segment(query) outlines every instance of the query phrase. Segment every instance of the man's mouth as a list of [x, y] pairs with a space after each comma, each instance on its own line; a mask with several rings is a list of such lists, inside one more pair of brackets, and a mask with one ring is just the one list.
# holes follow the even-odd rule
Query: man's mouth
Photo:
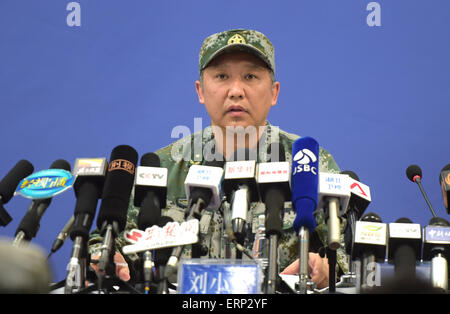
[[234, 116], [243, 114], [247, 112], [243, 107], [239, 106], [230, 106], [227, 111], [227, 113], [229, 113]]

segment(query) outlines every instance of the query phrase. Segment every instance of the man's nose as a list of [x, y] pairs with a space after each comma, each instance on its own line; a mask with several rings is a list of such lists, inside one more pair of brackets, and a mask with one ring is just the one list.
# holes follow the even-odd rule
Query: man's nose
[[244, 86], [243, 82], [239, 79], [234, 79], [231, 83], [228, 95], [230, 99], [243, 99], [245, 95]]

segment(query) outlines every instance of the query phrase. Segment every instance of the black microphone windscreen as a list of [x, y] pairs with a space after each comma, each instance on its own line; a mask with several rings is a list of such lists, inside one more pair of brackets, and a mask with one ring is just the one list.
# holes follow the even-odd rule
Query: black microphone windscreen
[[24, 178], [30, 175], [34, 171], [34, 167], [29, 161], [25, 160], [20, 160], [6, 175], [0, 182], [0, 193], [1, 201], [4, 205], [11, 199], [20, 181]]
[[51, 164], [50, 169], [62, 169], [70, 172], [71, 168], [70, 164], [65, 160], [61, 159], [58, 159]]
[[110, 223], [117, 222], [120, 230], [123, 230], [125, 226], [127, 217], [127, 211], [129, 203], [131, 191], [133, 185], [136, 166], [138, 158], [138, 154], [135, 149], [127, 145], [121, 145], [114, 148], [111, 154], [109, 165], [105, 180], [102, 196], [102, 201], [99, 214], [97, 220], [97, 226], [100, 230], [105, 222]]
[[409, 218], [405, 217], [400, 217], [402, 218], [398, 218], [396, 221], [396, 223], [413, 223]]
[[155, 192], [156, 191], [148, 191], [147, 197], [144, 197], [140, 209], [137, 222], [138, 224], [138, 229], [143, 230], [147, 228], [157, 224], [159, 219], [161, 215], [161, 208], [159, 199]]
[[348, 175], [353, 179], [357, 181], [359, 181], [359, 177], [357, 176], [355, 172], [348, 170], [344, 170], [346, 171], [342, 171], [341, 174], [346, 174]]
[[154, 153], [145, 153], [141, 158], [140, 164], [141, 166], [152, 167], [160, 167], [160, 159], [158, 155]]
[[381, 223], [382, 221], [379, 215], [375, 213], [371, 212], [367, 213], [359, 220], [369, 222], [374, 222]]
[[422, 178], [422, 172], [421, 168], [417, 165], [410, 165], [406, 170], [406, 174], [409, 180], [414, 182], [414, 178], [417, 176], [420, 176], [418, 177]]
[[275, 189], [268, 189], [267, 194], [265, 199], [266, 209], [266, 219], [265, 226], [267, 235], [275, 234], [280, 237], [282, 234], [282, 223], [283, 225], [282, 219], [285, 199], [284, 195]]
[[449, 222], [445, 219], [441, 217], [434, 217], [429, 221], [429, 225], [436, 226], [441, 226], [445, 227], [450, 226]]
[[90, 216], [95, 216], [95, 213], [98, 201], [101, 196], [101, 190], [98, 183], [94, 181], [85, 180], [82, 184], [77, 187], [78, 191], [77, 195], [77, 200], [74, 213], [76, 215], [82, 213], [86, 213], [92, 215]]

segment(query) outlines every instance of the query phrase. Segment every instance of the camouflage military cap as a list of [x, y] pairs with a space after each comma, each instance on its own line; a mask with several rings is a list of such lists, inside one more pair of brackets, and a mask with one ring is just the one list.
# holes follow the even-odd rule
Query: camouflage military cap
[[234, 29], [211, 35], [205, 39], [202, 45], [199, 56], [199, 73], [216, 57], [225, 52], [236, 51], [244, 51], [252, 53], [264, 61], [272, 72], [275, 73], [274, 47], [267, 37], [263, 34], [254, 30], [238, 29]]

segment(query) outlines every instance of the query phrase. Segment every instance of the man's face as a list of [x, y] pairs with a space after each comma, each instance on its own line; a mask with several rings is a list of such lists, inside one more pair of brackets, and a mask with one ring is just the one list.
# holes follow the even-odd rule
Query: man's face
[[218, 126], [224, 129], [228, 126], [241, 126], [245, 128], [248, 126], [254, 126], [257, 128], [265, 125], [270, 108], [276, 104], [279, 92], [279, 82], [272, 83], [270, 72], [263, 61], [249, 53], [241, 52], [223, 54], [212, 61], [203, 72], [203, 84], [196, 80], [196, 89], [200, 103], [204, 104], [209, 115], [213, 126]]

